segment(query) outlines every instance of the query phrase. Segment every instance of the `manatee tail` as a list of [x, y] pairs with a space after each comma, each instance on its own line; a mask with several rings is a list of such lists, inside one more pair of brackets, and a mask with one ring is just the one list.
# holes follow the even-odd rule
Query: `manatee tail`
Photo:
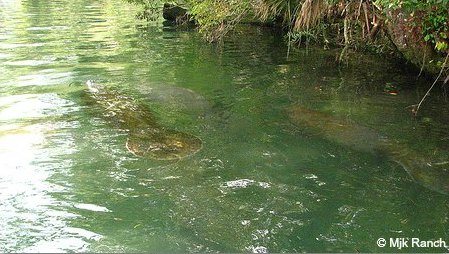
[[391, 159], [395, 161], [402, 166], [414, 181], [423, 186], [434, 191], [447, 195], [449, 195], [449, 162], [440, 158], [442, 162], [433, 162], [437, 158], [434, 156], [427, 156], [397, 142], [393, 142], [385, 142], [382, 147], [385, 152], [389, 155]]
[[432, 163], [421, 159], [416, 158], [408, 158], [402, 157], [396, 161], [403, 166], [408, 173], [413, 179], [413, 180], [427, 188], [445, 195], [449, 195], [449, 162]]
[[161, 129], [142, 129], [144, 130], [130, 132], [126, 145], [127, 149], [136, 156], [141, 157], [149, 158], [157, 160], [178, 160], [188, 156], [190, 156], [202, 149], [202, 142], [198, 137], [178, 131]]

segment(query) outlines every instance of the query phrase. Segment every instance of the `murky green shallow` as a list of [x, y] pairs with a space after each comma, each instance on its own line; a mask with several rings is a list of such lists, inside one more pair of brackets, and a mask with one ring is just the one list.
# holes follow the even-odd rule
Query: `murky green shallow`
[[[205, 44], [194, 31], [178, 31], [163, 27], [161, 22], [147, 25], [134, 19], [135, 8], [118, 1], [23, 1], [7, 0], [0, 3], [0, 252], [207, 252], [211, 251], [232, 252], [445, 252], [447, 248], [394, 248], [376, 246], [377, 238], [419, 238], [423, 240], [445, 240], [449, 245], [449, 197], [424, 184], [414, 181], [401, 164], [379, 149], [371, 149], [373, 137], [385, 137], [410, 151], [420, 160], [436, 165], [444, 184], [448, 167], [449, 107], [444, 98], [433, 93], [424, 106], [419, 118], [412, 118], [407, 107], [418, 102], [425, 91], [426, 82], [378, 58], [361, 56], [347, 66], [335, 66], [335, 52], [316, 49], [295, 50], [286, 58], [287, 47], [276, 33], [265, 29], [243, 27], [221, 46]], [[122, 94], [150, 112], [157, 126], [201, 139], [201, 150], [178, 160], [161, 160], [136, 156], [125, 147], [134, 125], [116, 124], [119, 119], [110, 116], [104, 104], [86, 101], [86, 80], [92, 80], [110, 90]], [[365, 135], [333, 136], [321, 126], [304, 126], [289, 112], [298, 105], [305, 109], [349, 121], [360, 130], [369, 129]], [[400, 88], [397, 97], [384, 92], [384, 88], [391, 84]], [[415, 160], [408, 160], [404, 164], [413, 165]]]

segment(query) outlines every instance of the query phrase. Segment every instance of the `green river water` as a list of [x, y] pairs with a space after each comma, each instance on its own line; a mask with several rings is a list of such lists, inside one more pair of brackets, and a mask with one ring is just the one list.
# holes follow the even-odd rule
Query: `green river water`
[[[380, 58], [361, 55], [347, 65], [338, 66], [335, 62], [337, 52], [318, 49], [292, 49], [288, 58], [286, 45], [281, 35], [269, 29], [242, 26], [221, 45], [206, 44], [195, 31], [179, 31], [162, 25], [161, 21], [149, 24], [134, 19], [136, 8], [118, 0], [72, 1], [0, 0], [0, 252], [352, 252], [447, 252], [445, 247], [424, 248], [412, 247], [410, 242], [400, 250], [394, 246], [378, 247], [377, 239], [418, 238], [425, 241], [442, 239], [449, 245], [449, 199], [444, 190], [448, 183], [449, 139], [449, 105], [439, 92], [432, 93], [415, 119], [407, 107], [418, 102], [430, 83]], [[201, 139], [200, 150], [180, 159], [164, 160], [135, 156], [125, 145], [135, 131], [132, 123], [120, 124], [113, 110], [87, 91], [86, 81], [91, 81], [120, 96], [111, 99], [138, 105], [152, 118], [155, 126]], [[313, 122], [304, 127], [289, 115], [293, 107], [305, 108], [318, 118], [323, 114], [363, 126], [348, 137], [335, 137]], [[381, 135], [402, 149], [416, 152], [402, 164], [381, 151], [361, 148], [375, 144]], [[432, 174], [429, 181], [415, 181], [403, 166], [414, 164], [415, 157], [438, 166], [438, 177]], [[396, 96], [383, 91], [392, 85], [399, 89]]]

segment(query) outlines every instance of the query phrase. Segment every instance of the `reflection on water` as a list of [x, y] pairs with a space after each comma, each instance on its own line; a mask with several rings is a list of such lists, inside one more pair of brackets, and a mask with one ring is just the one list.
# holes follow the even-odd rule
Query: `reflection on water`
[[[75, 232], [83, 229], [70, 228], [67, 224], [65, 219], [78, 217], [77, 215], [60, 209], [63, 202], [54, 198], [51, 193], [68, 191], [67, 187], [47, 181], [58, 171], [71, 167], [71, 162], [58, 159], [63, 155], [73, 153], [76, 149], [73, 145], [73, 139], [69, 133], [64, 132], [64, 129], [76, 128], [76, 122], [65, 122], [61, 120], [57, 122], [48, 121], [53, 118], [75, 111], [76, 107], [73, 103], [59, 98], [54, 94], [25, 94], [21, 95], [4, 96], [0, 97], [0, 120], [1, 124], [0, 133], [0, 198], [2, 218], [1, 227], [2, 251], [36, 252], [44, 250], [58, 252], [69, 250], [86, 250], [86, 239], [91, 239], [84, 234], [80, 234]], [[56, 144], [53, 137], [57, 137]]]
[[[374, 131], [368, 138], [387, 136], [424, 158], [436, 158], [431, 165], [436, 170], [447, 171], [449, 107], [442, 97], [433, 96], [422, 110], [423, 117], [411, 118], [406, 108], [417, 101], [424, 92], [426, 83], [380, 59], [361, 55], [357, 63], [342, 67], [335, 64], [335, 52], [316, 49], [293, 50], [288, 60], [282, 37], [269, 29], [242, 27], [220, 46], [205, 44], [194, 31], [176, 31], [164, 28], [159, 24], [141, 24], [133, 18], [134, 7], [117, 0], [38, 2], [40, 1], [0, 1], [0, 239], [0, 252], [115, 252], [324, 252], [376, 252], [397, 250], [379, 248], [374, 241], [381, 237], [418, 237], [424, 240], [448, 239], [449, 197], [423, 187], [412, 180], [401, 165], [380, 153], [373, 153], [360, 142], [331, 131], [324, 133], [314, 131], [315, 125], [305, 128], [292, 124], [288, 110], [294, 105], [337, 117]], [[120, 127], [102, 114], [118, 110], [105, 105], [112, 101], [99, 97], [90, 103], [81, 96], [87, 92], [86, 80], [93, 80], [121, 94], [130, 108], [138, 106], [159, 125], [179, 133], [188, 133], [201, 139], [203, 149], [181, 160], [167, 161], [140, 158], [128, 152], [125, 146], [131, 126]], [[384, 93], [385, 86], [392, 83], [398, 87], [398, 96]], [[409, 249], [405, 251], [448, 251], [443, 248]], [[147, 115], [141, 116], [140, 122], [148, 123]], [[415, 160], [406, 160], [412, 166]]]

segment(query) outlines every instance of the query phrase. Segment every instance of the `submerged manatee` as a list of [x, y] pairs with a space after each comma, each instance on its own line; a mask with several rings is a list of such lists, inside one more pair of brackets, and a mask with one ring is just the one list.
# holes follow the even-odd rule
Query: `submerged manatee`
[[115, 125], [119, 128], [128, 131], [128, 139], [126, 145], [127, 149], [132, 153], [137, 156], [150, 158], [158, 160], [170, 160], [179, 159], [194, 154], [202, 148], [202, 142], [198, 137], [185, 133], [174, 130], [168, 129], [158, 125], [152, 113], [143, 105], [137, 103], [131, 98], [106, 89], [105, 87], [98, 85], [91, 81], [86, 82], [89, 92], [88, 97], [96, 104], [100, 105], [104, 111], [103, 115]]
[[145, 83], [137, 86], [138, 91], [150, 101], [159, 103], [168, 106], [171, 110], [183, 112], [187, 112], [190, 114], [201, 115], [210, 110], [211, 106], [207, 100], [202, 96], [187, 88], [180, 87], [172, 85], [154, 85]]
[[406, 146], [385, 137], [367, 127], [359, 125], [346, 119], [342, 119], [325, 113], [311, 110], [295, 105], [288, 110], [289, 117], [294, 124], [298, 126], [314, 132], [328, 140], [347, 146], [359, 151], [374, 153], [381, 153], [400, 164], [416, 182], [432, 190], [445, 194], [449, 194], [449, 163], [432, 163], [430, 159], [425, 157]]

